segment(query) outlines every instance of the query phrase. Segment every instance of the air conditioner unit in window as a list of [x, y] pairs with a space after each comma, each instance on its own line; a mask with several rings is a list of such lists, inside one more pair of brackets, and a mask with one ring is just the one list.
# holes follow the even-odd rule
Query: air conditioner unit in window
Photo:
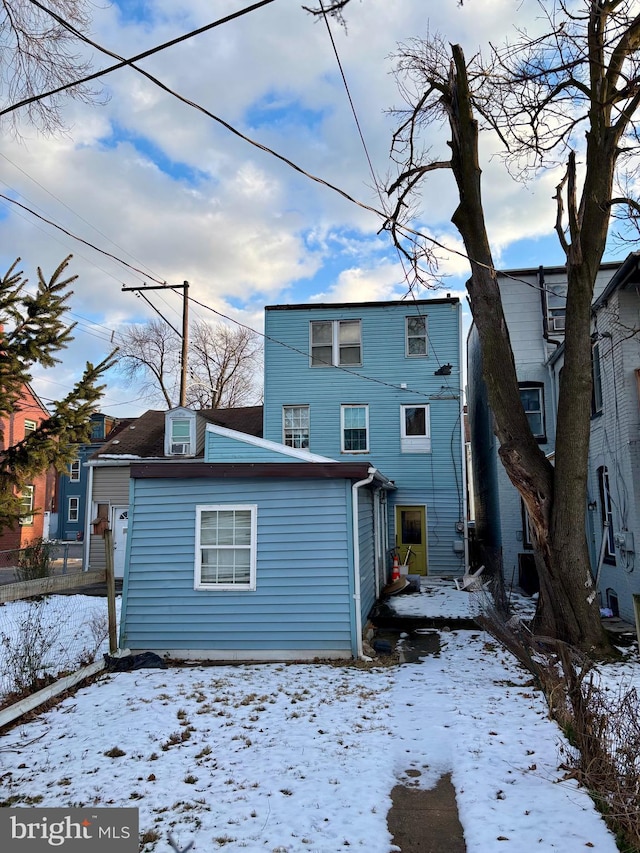
[[171, 443], [171, 455], [184, 455], [188, 454], [189, 450], [189, 443]]
[[555, 316], [550, 319], [549, 323], [551, 331], [558, 332], [565, 332], [565, 316]]

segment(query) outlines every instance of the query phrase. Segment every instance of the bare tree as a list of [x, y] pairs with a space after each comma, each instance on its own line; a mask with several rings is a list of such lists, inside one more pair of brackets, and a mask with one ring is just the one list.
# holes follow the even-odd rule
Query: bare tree
[[[2, 48], [0, 67], [0, 89], [3, 101], [7, 106], [38, 95], [42, 92], [70, 83], [86, 75], [92, 66], [79, 50], [79, 43], [69, 31], [54, 21], [45, 9], [31, 0], [0, 0], [0, 41]], [[41, 100], [36, 100], [26, 106], [26, 113], [29, 123], [41, 131], [48, 134], [63, 127], [62, 104], [68, 96], [91, 103], [97, 99], [97, 92], [84, 84]], [[90, 21], [87, 0], [49, 0], [47, 5], [79, 30], [87, 29]], [[18, 113], [9, 113], [13, 131], [17, 130]]]
[[[622, 173], [632, 174], [639, 152], [636, 117], [640, 100], [640, 16], [634, 0], [539, 0], [547, 32], [534, 38], [523, 31], [505, 48], [489, 47], [486, 62], [479, 52], [468, 63], [460, 46], [451, 46], [438, 36], [403, 44], [397, 57], [396, 73], [405, 103], [391, 149], [399, 171], [387, 190], [392, 200], [387, 226], [413, 264], [416, 278], [422, 280], [424, 266], [433, 264], [432, 246], [410, 227], [412, 213], [426, 178], [435, 170], [449, 170], [455, 181], [460, 201], [451, 218], [463, 240], [472, 271], [466, 286], [482, 349], [483, 370], [505, 470], [525, 502], [533, 527], [536, 559], [541, 588], [537, 617], [538, 631], [596, 654], [610, 651], [602, 628], [590, 569], [585, 528], [591, 388], [590, 316], [595, 280], [603, 256], [614, 207], [638, 213], [638, 197], [615, 195], [613, 186]], [[556, 193], [557, 213], [554, 225], [566, 262], [568, 284], [564, 363], [558, 401], [555, 468], [545, 457], [531, 433], [520, 399], [516, 371], [485, 221], [481, 184], [479, 138], [484, 131], [502, 144], [505, 166], [518, 179], [564, 164]], [[424, 129], [433, 126], [445, 129], [446, 153], [439, 157], [425, 147]]]
[[256, 376], [260, 376], [260, 369], [262, 348], [259, 336], [248, 328], [241, 326], [231, 327], [221, 323], [214, 324], [198, 321], [192, 326], [189, 362], [189, 371], [193, 381], [187, 384], [187, 405], [199, 408], [218, 408], [237, 407], [254, 402], [259, 394], [260, 382], [256, 383]]
[[[255, 381], [259, 374], [261, 350], [259, 335], [244, 327], [231, 327], [222, 323], [210, 324], [197, 320], [191, 327], [188, 364], [187, 405], [196, 408], [222, 408], [242, 406], [255, 401], [261, 391]], [[120, 342], [120, 368], [129, 381], [140, 383], [142, 393], [152, 400], [161, 400], [164, 406], [171, 409], [179, 403], [181, 340], [172, 328], [158, 319], [145, 324], [131, 326]]]

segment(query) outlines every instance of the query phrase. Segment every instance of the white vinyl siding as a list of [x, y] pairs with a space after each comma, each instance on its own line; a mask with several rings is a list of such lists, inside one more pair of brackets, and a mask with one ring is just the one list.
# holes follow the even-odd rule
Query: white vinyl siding
[[206, 590], [256, 590], [257, 518], [257, 507], [253, 505], [223, 505], [205, 505], [196, 507], [196, 540], [195, 589]]

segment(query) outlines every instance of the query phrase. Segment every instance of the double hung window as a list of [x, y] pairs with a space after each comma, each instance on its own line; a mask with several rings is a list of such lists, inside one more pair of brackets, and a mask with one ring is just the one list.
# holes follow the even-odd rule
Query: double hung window
[[310, 418], [309, 406], [284, 406], [283, 411], [283, 431], [284, 443], [287, 447], [309, 449]]
[[21, 498], [21, 514], [19, 524], [22, 526], [32, 526], [34, 522], [33, 508], [34, 510], [34, 497], [35, 487], [32, 485], [26, 485], [22, 487]]
[[520, 383], [520, 398], [533, 436], [542, 442], [546, 441], [546, 433], [544, 413], [544, 389], [542, 383]]
[[347, 453], [363, 453], [369, 451], [369, 442], [368, 405], [341, 405], [341, 451]]
[[256, 590], [257, 518], [257, 507], [253, 505], [223, 505], [206, 505], [196, 507], [196, 542], [195, 589], [236, 590]]
[[68, 507], [67, 518], [68, 522], [77, 522], [79, 519], [79, 497], [70, 497], [68, 500]]
[[406, 353], [407, 357], [424, 357], [428, 355], [427, 320], [426, 316], [414, 316], [410, 317], [406, 317]]

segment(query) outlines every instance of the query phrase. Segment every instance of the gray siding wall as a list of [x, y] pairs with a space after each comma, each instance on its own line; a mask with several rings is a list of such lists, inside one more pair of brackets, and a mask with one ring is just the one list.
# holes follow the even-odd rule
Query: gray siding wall
[[[353, 566], [351, 560], [351, 483], [344, 480], [286, 480], [277, 478], [254, 481], [235, 479], [213, 482], [207, 479], [179, 480], [134, 480], [135, 503], [130, 510], [128, 564], [122, 620], [123, 644], [133, 649], [206, 650], [251, 658], [251, 651], [309, 652], [345, 656], [355, 653], [353, 606]], [[195, 526], [196, 504], [245, 503], [258, 505], [257, 590], [249, 592], [194, 590]]]
[[[110, 508], [114, 506], [127, 506], [129, 502], [129, 465], [105, 467], [95, 466], [93, 475], [92, 504], [90, 512], [94, 511], [96, 503], [108, 503]], [[89, 547], [88, 568], [92, 570], [101, 570], [105, 568], [105, 549], [103, 536], [89, 533]], [[93, 520], [94, 516], [88, 519], [89, 524]]]
[[603, 563], [601, 570], [599, 588], [602, 606], [608, 606], [611, 593], [617, 598], [620, 616], [631, 623], [635, 622], [633, 595], [640, 595], [640, 412], [636, 371], [640, 366], [640, 346], [636, 337], [629, 337], [629, 328], [637, 325], [640, 307], [640, 297], [632, 291], [617, 291], [598, 315], [597, 326], [599, 337], [603, 401], [602, 415], [592, 417], [589, 462], [589, 499], [597, 505], [589, 514], [592, 561], [596, 572], [602, 539], [602, 508], [597, 469], [605, 465], [608, 470], [613, 508], [613, 534], [629, 531], [633, 537], [634, 552], [629, 552], [616, 546], [615, 563]]

